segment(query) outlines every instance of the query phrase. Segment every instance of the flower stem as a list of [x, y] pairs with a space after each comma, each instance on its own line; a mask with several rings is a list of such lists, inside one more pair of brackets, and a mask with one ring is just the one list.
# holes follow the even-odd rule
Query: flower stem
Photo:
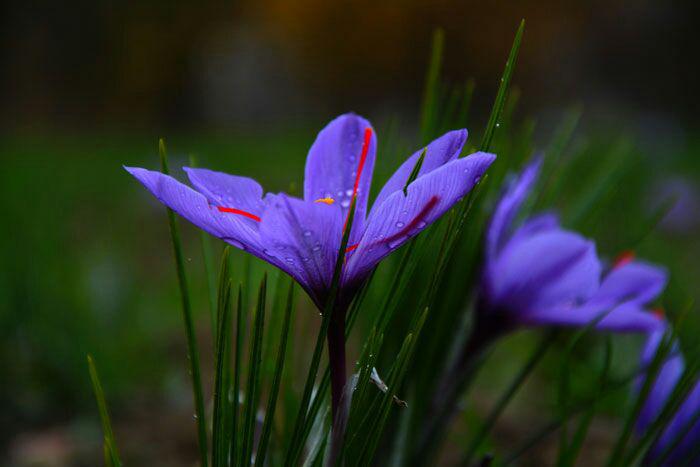
[[332, 416], [334, 421], [340, 409], [340, 404], [346, 382], [345, 328], [345, 317], [342, 310], [336, 309], [331, 318], [327, 335], [327, 339], [329, 355], [329, 361], [331, 385]]

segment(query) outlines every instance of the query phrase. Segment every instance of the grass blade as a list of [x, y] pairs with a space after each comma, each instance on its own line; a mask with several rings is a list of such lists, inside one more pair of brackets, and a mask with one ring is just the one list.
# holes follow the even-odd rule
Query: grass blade
[[[186, 335], [188, 356], [192, 381], [195, 415], [198, 432], [198, 441], [201, 467], [208, 467], [208, 452], [206, 424], [203, 392], [202, 388], [198, 346], [192, 317], [192, 313], [179, 230], [175, 213], [167, 207], [167, 212], [179, 285], [181, 294], [183, 317]], [[164, 139], [159, 140], [159, 150], [162, 172], [169, 175], [169, 170]]]
[[121, 467], [121, 462], [117, 450], [108, 410], [103, 390], [95, 364], [92, 356], [88, 354], [87, 358], [90, 377], [98, 407], [99, 414], [103, 431], [104, 443], [103, 449], [104, 449], [105, 464], [117, 467]]
[[422, 105], [421, 120], [421, 133], [424, 145], [433, 137], [434, 128], [437, 114], [438, 98], [439, 97], [440, 71], [443, 57], [444, 39], [444, 30], [438, 27], [433, 33], [430, 62], [428, 68]]
[[243, 440], [241, 451], [240, 465], [245, 466], [250, 465], [254, 441], [257, 406], [257, 398], [260, 385], [260, 372], [262, 361], [262, 347], [267, 281], [267, 274], [265, 274], [260, 284], [256, 310], [254, 320], [254, 325], [252, 337], [252, 345], [249, 362], [245, 401], [243, 424]]
[[[231, 283], [229, 278], [226, 286], [221, 288], [219, 292], [219, 300], [220, 306], [217, 314], [219, 327], [217, 333], [215, 369], [213, 423], [212, 446], [212, 466], [217, 467], [228, 466], [228, 458], [230, 451], [230, 429], [228, 425], [230, 418], [228, 399], [230, 384], [230, 368], [228, 364], [230, 359], [231, 315], [230, 311]], [[227, 261], [227, 254], [224, 254], [224, 265]]]
[[491, 147], [496, 128], [499, 126], [499, 122], [505, 103], [513, 72], [516, 64], [525, 24], [524, 18], [520, 24], [516, 33], [508, 59], [506, 63], [494, 103], [479, 150], [488, 151]]
[[240, 450], [241, 441], [238, 436], [239, 430], [238, 416], [240, 407], [240, 385], [241, 363], [241, 355], [243, 344], [243, 334], [242, 330], [243, 324], [243, 286], [239, 284], [237, 297], [236, 320], [236, 330], [233, 369], [233, 388], [232, 392], [233, 396], [232, 419], [231, 425], [232, 429], [231, 439], [232, 459], [237, 460]]
[[483, 440], [493, 427], [503, 411], [524, 382], [545, 354], [554, 341], [557, 333], [553, 331], [543, 337], [517, 375], [513, 380], [505, 392], [501, 396], [472, 440], [460, 465], [466, 466], [471, 465], [473, 456], [475, 455]]
[[275, 413], [276, 406], [285, 359], [287, 342], [289, 334], [292, 313], [294, 308], [294, 281], [290, 283], [285, 310], [284, 319], [279, 344], [277, 361], [274, 373], [271, 391], [269, 397], [259, 445], [256, 456], [255, 465], [264, 466], [265, 459]]
[[[210, 316], [212, 331], [212, 336], [216, 335], [217, 328], [216, 317], [216, 309], [217, 291], [215, 287], [215, 280], [214, 271], [212, 267], [213, 258], [211, 237], [203, 230], [199, 231], [202, 250], [202, 254], [205, 273], [205, 279], [208, 292], [208, 297], [210, 312]], [[189, 162], [191, 167], [197, 167], [198, 165], [197, 161], [194, 155], [190, 155]]]

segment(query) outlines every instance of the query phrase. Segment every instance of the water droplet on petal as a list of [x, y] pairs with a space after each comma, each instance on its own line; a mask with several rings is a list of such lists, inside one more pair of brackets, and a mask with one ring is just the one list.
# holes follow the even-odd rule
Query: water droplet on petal
[[294, 263], [294, 259], [291, 257], [286, 257], [285, 259], [287, 263], [292, 264]]
[[417, 227], [420, 228], [424, 228], [426, 225], [426, 223], [424, 222], [420, 222]]
[[404, 227], [405, 224], [402, 222], [397, 222], [396, 225], [397, 229], [398, 228]]
[[388, 247], [391, 249], [394, 249], [401, 245], [402, 241], [402, 239], [398, 239], [388, 243]]
[[345, 192], [346, 196], [352, 196], [353, 192], [353, 190], [351, 189], [347, 189]]
[[337, 191], [336, 195], [338, 196], [336, 197], [340, 197], [343, 196], [343, 192], [344, 191], [340, 190], [338, 191]]
[[306, 237], [307, 237], [311, 236], [312, 232], [310, 230], [306, 230], [303, 232], [303, 236]]
[[312, 251], [316, 252], [320, 250], [321, 248], [320, 244], [316, 244], [312, 249]]
[[306, 257], [302, 257], [302, 261], [305, 263], [311, 260], [309, 259], [311, 258]]
[[346, 199], [340, 203], [342, 207], [346, 208], [349, 207], [350, 203], [350, 201]]
[[476, 176], [473, 181], [474, 184], [477, 184], [480, 180], [481, 177], [480, 176]]

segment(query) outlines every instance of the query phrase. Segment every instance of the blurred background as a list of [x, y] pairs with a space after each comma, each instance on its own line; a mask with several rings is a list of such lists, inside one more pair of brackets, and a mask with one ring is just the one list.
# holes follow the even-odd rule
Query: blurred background
[[[321, 127], [336, 115], [352, 110], [373, 120], [380, 135], [388, 129], [399, 134], [407, 151], [419, 147], [419, 114], [433, 30], [441, 26], [445, 32], [443, 79], [450, 84], [473, 83], [476, 88], [468, 119], [470, 131], [484, 126], [519, 19], [528, 21], [514, 81], [520, 93], [515, 118], [533, 123], [535, 147], [541, 150], [569, 108], [582, 109], [582, 118], [576, 134], [596, 147], [614, 145], [623, 135], [635, 166], [619, 184], [630, 184], [621, 204], [613, 204], [588, 231], [606, 239], [612, 256], [625, 208], [648, 214], [665, 198], [678, 202], [663, 220], [643, 254], [680, 272], [677, 287], [695, 295], [700, 274], [700, 198], [699, 77], [696, 2], [590, 1], [459, 2], [455, 1], [326, 2], [321, 0], [212, 2], [27, 2], [8, 0], [0, 8], [0, 163], [0, 369], [0, 465], [93, 465], [100, 456], [101, 436], [85, 363], [86, 353], [95, 354], [117, 426], [117, 434], [134, 465], [191, 465], [197, 457], [176, 284], [164, 211], [121, 169], [122, 164], [157, 168], [157, 138], [166, 137], [173, 167], [186, 166], [191, 155], [203, 166], [257, 178], [270, 191], [299, 190], [306, 152]], [[206, 290], [197, 233], [185, 227], [188, 263], [203, 342], [207, 342]]]

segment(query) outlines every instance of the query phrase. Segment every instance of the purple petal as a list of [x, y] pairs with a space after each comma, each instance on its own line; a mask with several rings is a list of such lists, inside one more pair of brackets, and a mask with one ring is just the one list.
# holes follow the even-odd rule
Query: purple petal
[[245, 216], [219, 212], [215, 207], [211, 206], [205, 196], [189, 187], [162, 173], [139, 168], [125, 167], [125, 169], [142, 183], [161, 202], [198, 227], [215, 236], [239, 248], [247, 250], [260, 257], [263, 249], [258, 231], [259, 223]]
[[266, 246], [265, 254], [269, 257], [275, 258], [280, 267], [294, 277], [306, 290], [319, 307], [322, 305], [331, 280], [340, 245], [344, 218], [339, 206], [333, 205], [310, 203], [281, 194], [279, 195], [267, 195], [268, 207], [263, 217], [260, 229], [260, 235]]
[[[426, 149], [426, 153], [418, 175], [419, 178], [429, 173], [448, 162], [457, 158], [461, 151], [467, 139], [467, 130], [463, 129], [449, 132], [429, 143]], [[403, 189], [410, 176], [413, 169], [423, 150], [423, 149], [417, 151], [405, 161], [386, 183], [375, 200], [373, 205], [373, 209], [379, 207], [385, 199], [395, 192]]]
[[205, 196], [212, 205], [234, 208], [244, 210], [260, 216], [264, 210], [264, 204], [262, 200], [263, 188], [253, 179], [228, 174], [205, 169], [184, 167], [186, 172], [194, 188]]
[[393, 193], [377, 208], [373, 210], [367, 221], [367, 227], [355, 251], [350, 253], [345, 276], [347, 282], [356, 282], [362, 280], [380, 260], [435, 221], [471, 190], [494, 160], [496, 155], [486, 153], [476, 153], [467, 157], [452, 161], [416, 180], [409, 187], [407, 197], [401, 190]]
[[[346, 114], [338, 117], [332, 121], [319, 133], [308, 154], [305, 171], [304, 190], [304, 199], [309, 202], [328, 197], [335, 200], [335, 204], [340, 206], [344, 215], [346, 215], [350, 204], [363, 146], [365, 129], [372, 128], [368, 120], [353, 114]], [[376, 136], [373, 131], [358, 187], [355, 215], [351, 240], [359, 236], [363, 229], [376, 152]]]
[[488, 261], [493, 260], [499, 250], [506, 242], [508, 238], [513, 220], [521, 206], [527, 197], [539, 174], [542, 162], [542, 158], [535, 158], [510, 185], [500, 200], [496, 208], [487, 231], [486, 248], [486, 256]]
[[664, 269], [643, 262], [635, 261], [610, 271], [604, 279], [598, 291], [595, 295], [594, 300], [599, 301], [618, 302], [627, 302], [642, 305], [654, 300], [663, 290], [667, 281], [667, 274]]
[[623, 304], [608, 312], [603, 310], [587, 307], [555, 307], [536, 310], [522, 316], [521, 323], [526, 325], [537, 326], [548, 325], [571, 326], [585, 326], [604, 315], [595, 329], [619, 332], [651, 332], [663, 329], [665, 325], [664, 320], [651, 313], [631, 304]]
[[505, 309], [523, 316], [529, 312], [562, 303], [575, 304], [587, 301], [597, 289], [599, 284], [601, 267], [595, 252], [595, 244], [576, 233], [557, 229], [544, 231], [527, 237], [516, 234], [503, 248], [497, 258], [486, 271], [487, 297], [491, 306]]

